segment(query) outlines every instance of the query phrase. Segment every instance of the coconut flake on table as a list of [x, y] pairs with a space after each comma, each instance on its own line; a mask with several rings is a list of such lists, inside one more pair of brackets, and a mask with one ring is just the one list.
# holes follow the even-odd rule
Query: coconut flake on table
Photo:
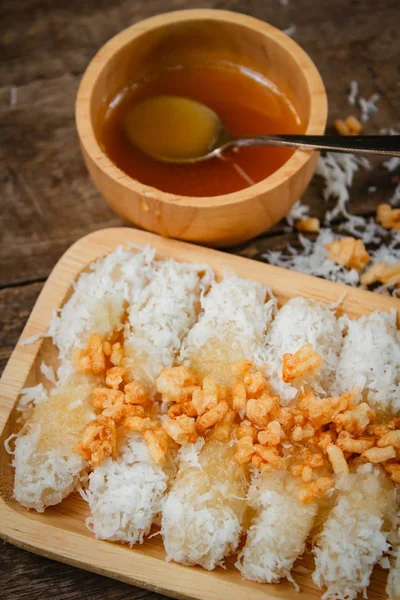
[[349, 214], [346, 206], [350, 198], [349, 188], [352, 184], [355, 173], [362, 167], [366, 169], [371, 169], [371, 165], [365, 157], [361, 157], [350, 154], [343, 154], [328, 152], [324, 156], [320, 156], [317, 164], [316, 175], [321, 176], [325, 181], [323, 196], [326, 201], [334, 197], [337, 201], [336, 205], [331, 211], [327, 211], [325, 218], [326, 222], [330, 222], [342, 214], [346, 219], [350, 218], [362, 224], [363, 218]]
[[301, 200], [298, 200], [292, 207], [288, 214], [287, 214], [285, 218], [289, 226], [290, 230], [294, 227], [296, 221], [306, 218], [309, 214], [310, 207], [308, 205], [302, 204]]
[[394, 171], [396, 168], [400, 166], [400, 157], [394, 156], [388, 160], [384, 162], [383, 161], [383, 166], [390, 172]]
[[282, 30], [286, 35], [291, 36], [296, 32], [297, 28], [298, 27], [294, 24], [291, 24], [286, 28]]
[[362, 240], [366, 244], [377, 244], [381, 243], [383, 237], [387, 236], [387, 230], [380, 225], [372, 218], [364, 219], [360, 223], [360, 218], [351, 216], [350, 218], [339, 226], [340, 231]]
[[359, 273], [354, 269], [347, 269], [328, 258], [325, 245], [334, 241], [340, 237], [328, 229], [322, 229], [314, 242], [301, 234], [298, 237], [302, 247], [300, 252], [290, 245], [283, 251], [269, 251], [261, 255], [271, 264], [282, 267], [306, 274], [322, 277], [346, 284], [354, 286], [359, 283]]
[[380, 95], [375, 93], [368, 100], [362, 97], [358, 97], [358, 103], [360, 107], [361, 111], [361, 120], [366, 123], [372, 115], [376, 113], [378, 109], [376, 105], [380, 98]]
[[350, 105], [354, 106], [356, 102], [359, 91], [359, 86], [358, 81], [354, 80], [350, 82], [349, 88], [348, 101]]
[[396, 205], [400, 200], [400, 184], [398, 184], [394, 191], [393, 195], [392, 196], [389, 200], [389, 203], [392, 205]]

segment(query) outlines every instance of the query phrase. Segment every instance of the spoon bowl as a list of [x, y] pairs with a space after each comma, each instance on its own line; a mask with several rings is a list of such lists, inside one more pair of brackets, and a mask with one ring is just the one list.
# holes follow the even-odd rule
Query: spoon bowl
[[400, 136], [379, 136], [299, 135], [265, 135], [238, 137], [231, 135], [217, 113], [205, 104], [192, 99], [179, 96], [161, 95], [147, 98], [132, 109], [125, 119], [125, 131], [130, 141], [142, 151], [159, 161], [180, 164], [202, 162], [217, 156], [227, 149], [235, 147], [239, 148], [254, 145], [263, 145], [293, 147], [310, 150], [321, 149], [347, 153], [378, 154], [390, 156], [400, 156]]
[[166, 69], [204, 65], [230, 64], [257, 73], [271, 81], [290, 99], [305, 125], [305, 134], [321, 134], [325, 131], [327, 112], [327, 100], [323, 82], [313, 62], [294, 40], [271, 25], [249, 16], [222, 10], [196, 9], [166, 13], [139, 22], [118, 34], [102, 47], [90, 63], [81, 81], [76, 104], [76, 122], [83, 155], [91, 176], [100, 193], [117, 213], [134, 225], [162, 235], [212, 246], [226, 246], [240, 243], [260, 234], [284, 217], [303, 193], [315, 170], [318, 153], [296, 150], [282, 166], [266, 179], [239, 191], [217, 196], [198, 197], [168, 193], [129, 177], [111, 161], [101, 144], [101, 134], [110, 102], [124, 89]]

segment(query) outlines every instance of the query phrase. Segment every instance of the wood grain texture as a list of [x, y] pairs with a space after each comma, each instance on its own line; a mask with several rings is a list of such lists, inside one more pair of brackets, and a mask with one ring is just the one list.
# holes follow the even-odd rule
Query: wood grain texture
[[[107, 543], [95, 538], [84, 525], [88, 512], [87, 505], [78, 494], [71, 495], [60, 504], [49, 508], [41, 514], [23, 509], [12, 497], [12, 473], [9, 456], [3, 451], [0, 455], [0, 537], [33, 552], [135, 585], [166, 594], [180, 600], [219, 600], [225, 593], [235, 600], [247, 600], [250, 594], [253, 600], [295, 599], [302, 600], [315, 600], [322, 595], [312, 582], [311, 575], [296, 574], [302, 591], [296, 592], [288, 581], [266, 586], [243, 580], [229, 558], [226, 569], [218, 568], [211, 572], [198, 568], [188, 568], [175, 563], [166, 563], [162, 542], [159, 536], [146, 538], [142, 546], [129, 547], [125, 545]], [[400, 306], [399, 300], [326, 281], [228, 254], [164, 238], [130, 228], [114, 228], [94, 232], [75, 243], [64, 255], [54, 268], [40, 295], [19, 340], [47, 332], [54, 309], [62, 306], [72, 291], [71, 284], [89, 264], [113, 250], [120, 244], [134, 243], [142, 246], [149, 245], [155, 248], [157, 259], [171, 258], [210, 265], [219, 277], [228, 269], [240, 276], [269, 285], [281, 304], [294, 296], [310, 297], [322, 302], [333, 303], [343, 298], [339, 311], [355, 318], [375, 310], [389, 310]], [[48, 340], [40, 340], [28, 345], [17, 344], [5, 369], [0, 384], [0, 444], [15, 430], [15, 405], [22, 388], [43, 381], [39, 366], [45, 357], [47, 364], [54, 364], [58, 353]], [[369, 591], [369, 599], [384, 600], [384, 573], [376, 569]], [[311, 573], [313, 560], [311, 556], [304, 556], [298, 562]]]
[[[92, 185], [80, 156], [74, 122], [74, 102], [81, 75], [98, 48], [122, 29], [139, 20], [161, 12], [186, 8], [219, 8], [238, 11], [263, 19], [281, 29], [295, 23], [297, 28], [293, 37], [311, 56], [324, 79], [329, 99], [329, 121], [347, 115], [350, 108], [347, 103], [347, 83], [356, 77], [365, 98], [378, 91], [381, 96], [379, 111], [366, 126], [366, 133], [378, 133], [381, 127], [400, 127], [400, 40], [398, 34], [398, 0], [384, 0], [377, 5], [376, 0], [289, 0], [288, 7], [281, 7], [279, 0], [130, 0], [58, 0], [1, 0], [0, 5], [0, 60], [2, 77], [0, 83], [0, 278], [1, 325], [0, 332], [1, 363], [3, 367], [34, 303], [43, 282], [62, 253], [79, 237], [100, 228], [121, 225], [123, 221], [111, 211]], [[55, 600], [159, 598], [154, 594], [33, 555], [4, 543], [0, 545], [0, 597], [5, 600], [40, 599], [50, 596]], [[390, 197], [400, 172], [389, 173], [377, 165], [372, 171], [359, 171], [353, 187], [350, 211], [355, 214], [372, 215], [379, 203]], [[282, 249], [289, 242], [296, 244], [297, 234], [285, 233], [281, 222], [264, 236], [232, 250], [262, 260], [261, 253], [267, 249]], [[327, 205], [321, 202], [321, 181], [314, 179], [303, 197], [313, 215], [322, 216]], [[368, 193], [369, 186], [377, 186], [377, 192]]]

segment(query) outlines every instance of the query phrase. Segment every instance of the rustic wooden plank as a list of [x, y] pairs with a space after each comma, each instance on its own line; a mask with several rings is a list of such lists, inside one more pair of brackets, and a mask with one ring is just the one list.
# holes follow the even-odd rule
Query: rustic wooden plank
[[9, 544], [0, 542], [0, 569], [2, 573], [2, 599], [7, 600], [43, 600], [50, 597], [55, 600], [128, 600], [163, 600], [164, 596], [125, 584], [96, 574], [81, 570], [71, 566], [58, 563], [50, 560], [24, 551]]
[[18, 287], [10, 287], [0, 291], [0, 374], [1, 374], [12, 351], [20, 335], [26, 321], [40, 292], [43, 285], [41, 282]]

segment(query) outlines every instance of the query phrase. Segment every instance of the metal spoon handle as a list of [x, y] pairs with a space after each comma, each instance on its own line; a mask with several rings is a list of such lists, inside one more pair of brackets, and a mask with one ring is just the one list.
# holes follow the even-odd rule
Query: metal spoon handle
[[356, 136], [322, 135], [298, 135], [286, 134], [284, 135], [270, 135], [241, 138], [229, 143], [229, 146], [233, 144], [238, 147], [252, 145], [266, 145], [290, 147], [299, 147], [303, 149], [330, 150], [337, 152], [348, 153], [377, 154], [391, 156], [400, 156], [400, 135], [378, 135]]

